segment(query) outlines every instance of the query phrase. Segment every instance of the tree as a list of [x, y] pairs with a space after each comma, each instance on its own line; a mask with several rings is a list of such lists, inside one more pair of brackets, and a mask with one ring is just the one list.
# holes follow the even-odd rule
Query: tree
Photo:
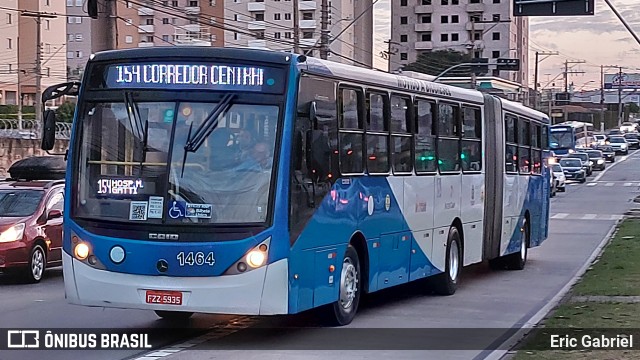
[[[416, 61], [410, 64], [405, 65], [402, 69], [404, 71], [414, 71], [436, 76], [451, 67], [458, 64], [471, 62], [472, 58], [470, 54], [466, 54], [455, 50], [448, 49], [446, 50], [440, 50], [425, 52], [419, 54]], [[470, 76], [470, 69], [467, 65], [459, 68], [451, 70], [446, 76]]]
[[69, 123], [71, 123], [73, 120], [75, 109], [76, 104], [75, 103], [70, 101], [67, 101], [62, 104], [56, 109], [56, 117], [59, 121]]
[[629, 103], [628, 106], [629, 112], [632, 113], [640, 113], [640, 106], [637, 105], [639, 104], [633, 103]]

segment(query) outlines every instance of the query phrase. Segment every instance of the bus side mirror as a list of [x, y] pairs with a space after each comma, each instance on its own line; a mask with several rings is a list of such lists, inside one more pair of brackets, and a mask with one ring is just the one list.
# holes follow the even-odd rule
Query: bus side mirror
[[43, 113], [43, 125], [42, 136], [41, 149], [47, 151], [52, 150], [55, 145], [56, 119], [55, 110], [45, 110]]

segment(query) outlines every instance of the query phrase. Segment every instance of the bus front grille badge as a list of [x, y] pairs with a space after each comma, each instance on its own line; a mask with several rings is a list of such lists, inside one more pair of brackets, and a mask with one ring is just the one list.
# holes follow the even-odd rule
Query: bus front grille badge
[[156, 265], [157, 270], [162, 273], [166, 272], [168, 269], [168, 263], [166, 260], [162, 259], [158, 261]]

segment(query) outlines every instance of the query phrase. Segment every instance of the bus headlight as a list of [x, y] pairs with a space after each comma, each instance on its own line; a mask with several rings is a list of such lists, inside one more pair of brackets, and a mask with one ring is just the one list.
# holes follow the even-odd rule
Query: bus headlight
[[75, 246], [74, 250], [74, 254], [76, 258], [80, 260], [84, 260], [89, 256], [90, 250], [89, 246], [85, 243], [84, 242], [80, 242]]
[[235, 275], [244, 273], [261, 267], [267, 264], [268, 256], [268, 252], [270, 244], [271, 237], [269, 237], [248, 252], [239, 260], [233, 264], [225, 271], [224, 275]]
[[568, 153], [573, 153], [576, 151], [572, 149], [570, 149], [569, 148]]
[[259, 250], [252, 250], [252, 251], [248, 253], [246, 257], [246, 261], [249, 266], [253, 268], [257, 268], [261, 266], [265, 263], [266, 258], [266, 254], [263, 252]]

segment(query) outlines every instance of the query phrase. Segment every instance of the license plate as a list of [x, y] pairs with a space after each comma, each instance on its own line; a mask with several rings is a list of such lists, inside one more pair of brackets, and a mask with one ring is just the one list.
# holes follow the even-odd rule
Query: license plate
[[182, 292], [176, 291], [168, 291], [146, 290], [146, 303], [153, 304], [179, 305], [182, 305]]

